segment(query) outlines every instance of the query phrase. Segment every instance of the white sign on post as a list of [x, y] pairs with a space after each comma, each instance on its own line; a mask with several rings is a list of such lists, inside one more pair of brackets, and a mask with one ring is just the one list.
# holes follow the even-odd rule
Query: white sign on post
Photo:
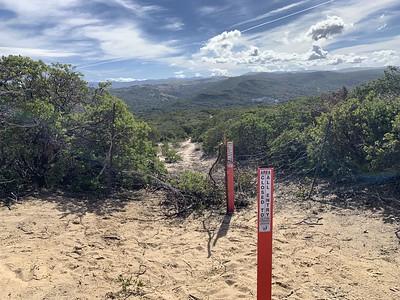
[[229, 167], [233, 167], [233, 142], [227, 142], [227, 166]]
[[272, 183], [271, 176], [271, 169], [264, 169], [264, 168], [260, 170], [260, 179], [259, 177], [260, 182], [259, 201], [260, 201], [259, 206], [259, 232], [271, 232], [271, 201], [272, 195], [271, 190], [272, 192], [271, 183]]

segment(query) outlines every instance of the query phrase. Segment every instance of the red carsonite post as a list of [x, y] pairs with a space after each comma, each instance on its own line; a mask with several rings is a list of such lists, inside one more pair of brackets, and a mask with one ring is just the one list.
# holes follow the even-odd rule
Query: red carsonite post
[[271, 300], [272, 294], [272, 236], [273, 214], [274, 175], [274, 168], [258, 168], [258, 186], [257, 190], [258, 198], [258, 238], [257, 261], [257, 300]]
[[227, 207], [227, 213], [231, 215], [234, 211], [234, 157], [233, 142], [227, 142], [226, 145], [226, 185]]

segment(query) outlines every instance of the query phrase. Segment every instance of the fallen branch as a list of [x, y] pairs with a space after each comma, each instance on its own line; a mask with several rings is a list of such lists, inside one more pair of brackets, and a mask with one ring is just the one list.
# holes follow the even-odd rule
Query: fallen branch
[[179, 195], [183, 195], [183, 192], [180, 190], [174, 187], [170, 184], [153, 175], [139, 172], [137, 171], [127, 171], [123, 173], [139, 176], [143, 178], [150, 178], [156, 186], [156, 187], [164, 189], [174, 193], [175, 194]]

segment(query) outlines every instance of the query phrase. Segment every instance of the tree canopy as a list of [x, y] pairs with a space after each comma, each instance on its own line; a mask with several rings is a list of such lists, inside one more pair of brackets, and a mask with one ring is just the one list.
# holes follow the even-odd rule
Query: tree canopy
[[163, 170], [149, 137], [151, 129], [147, 124], [136, 119], [129, 111], [123, 102], [109, 93], [106, 84], [100, 84], [96, 89], [90, 89], [80, 74], [69, 65], [56, 64], [50, 65], [21, 56], [9, 56], [0, 58], [0, 183], [3, 191], [17, 190], [23, 186], [46, 187], [61, 187], [73, 190], [107, 190], [123, 185], [136, 183], [125, 181], [124, 171], [157, 172]]

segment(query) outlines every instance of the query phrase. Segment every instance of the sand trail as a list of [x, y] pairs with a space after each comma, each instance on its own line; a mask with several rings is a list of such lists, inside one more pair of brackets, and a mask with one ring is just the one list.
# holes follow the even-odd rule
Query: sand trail
[[[128, 198], [112, 199], [90, 203], [54, 195], [29, 199], [16, 205], [10, 210], [5, 207], [0, 207], [0, 299], [122, 299], [115, 294], [123, 288], [117, 277], [138, 279], [143, 284], [127, 299], [213, 299], [256, 299], [256, 207], [254, 201], [247, 209], [238, 211], [231, 217], [225, 216], [223, 211], [209, 211], [183, 219], [166, 219], [159, 204], [163, 195], [139, 191]], [[364, 211], [329, 207], [313, 202], [298, 204], [291, 188], [281, 186], [276, 196], [277, 206], [275, 218], [274, 241], [273, 299], [400, 299], [400, 244], [394, 233], [399, 225], [395, 223], [385, 223], [380, 212]], [[197, 152], [189, 142], [187, 153], [197, 156]]]

